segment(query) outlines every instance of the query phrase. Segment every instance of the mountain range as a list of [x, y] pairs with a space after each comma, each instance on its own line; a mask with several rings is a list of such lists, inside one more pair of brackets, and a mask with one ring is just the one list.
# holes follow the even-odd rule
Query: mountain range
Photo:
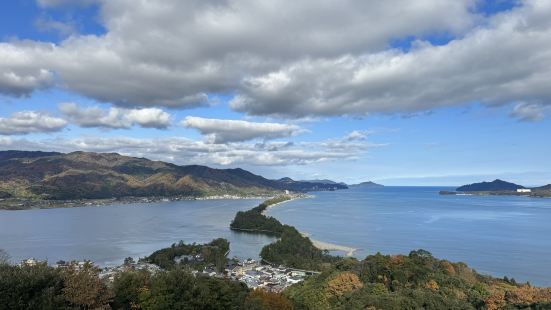
[[151, 196], [203, 196], [227, 194], [238, 195], [253, 195], [268, 194], [284, 190], [303, 192], [305, 191], [346, 189], [346, 185], [295, 181], [289, 178], [271, 180], [239, 168], [231, 169], [218, 169], [197, 165], [180, 166], [165, 162], [126, 156], [115, 153], [74, 152], [70, 153], [11, 151], [0, 151], [0, 198], [14, 197], [25, 198], [62, 200], [71, 199], [91, 199]]

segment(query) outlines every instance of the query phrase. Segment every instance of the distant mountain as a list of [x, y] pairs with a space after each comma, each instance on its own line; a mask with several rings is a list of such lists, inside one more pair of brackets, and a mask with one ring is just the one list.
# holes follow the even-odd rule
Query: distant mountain
[[90, 198], [94, 199], [133, 196], [200, 196], [226, 194], [245, 195], [265, 194], [283, 190], [299, 191], [330, 190], [346, 188], [338, 185], [295, 181], [289, 178], [278, 180], [270, 180], [242, 169], [217, 169], [196, 165], [180, 166], [164, 162], [125, 156], [114, 153], [73, 152], [68, 154], [58, 153], [14, 151], [0, 151], [0, 197], [19, 197], [49, 199], [79, 199]]
[[377, 188], [384, 187], [384, 185], [378, 184], [371, 181], [366, 181], [368, 182], [363, 182], [358, 184], [350, 185], [349, 185], [350, 187], [361, 188]]
[[533, 188], [533, 190], [551, 191], [551, 184], [549, 184], [544, 186], [538, 187]]
[[30, 151], [8, 150], [6, 151], [0, 151], [0, 160], [5, 160], [15, 158], [33, 158], [50, 156], [55, 155], [59, 155], [62, 153], [54, 152]]
[[275, 181], [285, 184], [291, 189], [297, 191], [306, 191], [327, 190], [331, 190], [346, 189], [349, 187], [343, 183], [339, 183], [329, 180], [318, 180], [296, 181], [287, 177]]
[[544, 186], [532, 188], [532, 194], [533, 196], [546, 197], [551, 197], [551, 184], [549, 184]]
[[475, 183], [458, 187], [456, 190], [460, 192], [485, 191], [515, 191], [518, 189], [522, 189], [526, 187], [501, 180], [497, 179], [491, 182], [487, 182]]
[[301, 180], [301, 182], [316, 183], [327, 184], [338, 185], [336, 184], [342, 185], [346, 185], [346, 183], [342, 182], [336, 182], [331, 180], [325, 179], [316, 179], [312, 180]]

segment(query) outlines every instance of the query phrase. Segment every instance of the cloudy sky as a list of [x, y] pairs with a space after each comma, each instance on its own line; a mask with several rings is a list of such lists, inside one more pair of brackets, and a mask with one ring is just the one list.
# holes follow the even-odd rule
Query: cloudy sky
[[454, 185], [500, 177], [527, 185], [551, 184], [551, 120], [551, 1], [545, 0], [372, 0], [158, 0], [19, 0], [0, 3], [0, 148], [70, 152], [75, 150], [114, 152], [183, 164], [203, 164], [216, 167], [242, 167], [271, 178], [287, 176], [297, 179], [328, 178], [348, 182], [373, 180], [392, 185]]

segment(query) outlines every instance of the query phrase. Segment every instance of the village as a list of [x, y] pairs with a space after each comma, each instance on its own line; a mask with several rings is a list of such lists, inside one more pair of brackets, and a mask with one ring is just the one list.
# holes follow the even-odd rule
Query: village
[[[262, 289], [273, 292], [280, 292], [289, 286], [304, 280], [309, 276], [318, 272], [308, 271], [267, 264], [263, 264], [253, 259], [249, 259], [241, 261], [235, 259], [228, 259], [223, 271], [218, 273], [215, 266], [212, 263], [198, 270], [193, 268], [194, 265], [203, 261], [201, 255], [187, 255], [183, 257], [174, 258], [175, 262], [190, 269], [190, 272], [195, 276], [203, 276], [229, 279], [242, 282], [252, 289]], [[148, 263], [127, 258], [122, 265], [105, 267], [100, 270], [99, 277], [109, 283], [113, 283], [115, 279], [120, 273], [132, 270], [137, 271], [144, 270], [153, 274], [162, 271], [160, 267], [154, 264]], [[60, 261], [53, 265], [56, 268], [67, 268], [72, 267], [78, 269], [82, 269], [87, 264], [94, 264], [88, 261], [74, 261], [70, 262]], [[32, 258], [22, 260], [19, 266], [32, 266], [48, 263]]]

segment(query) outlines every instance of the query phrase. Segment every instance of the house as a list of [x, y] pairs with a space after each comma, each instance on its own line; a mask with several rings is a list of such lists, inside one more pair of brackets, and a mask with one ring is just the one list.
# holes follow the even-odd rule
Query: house
[[531, 193], [531, 189], [520, 188], [516, 190], [518, 194], [519, 193]]
[[24, 260], [20, 263], [21, 268], [22, 267], [25, 266], [30, 267], [35, 266], [40, 262], [34, 258], [29, 258]]

